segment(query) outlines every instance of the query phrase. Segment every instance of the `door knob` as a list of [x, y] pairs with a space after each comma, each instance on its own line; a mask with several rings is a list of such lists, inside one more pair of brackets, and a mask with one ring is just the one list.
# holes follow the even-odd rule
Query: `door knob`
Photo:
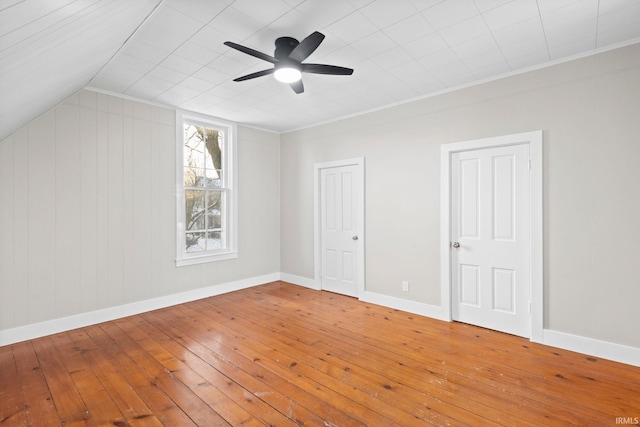
[[456, 248], [456, 249], [460, 247], [460, 243], [458, 242], [453, 242], [451, 246], [454, 248]]
[[356, 241], [357, 239], [358, 241], [358, 236], [356, 235], [355, 234], [352, 238], [352, 240]]

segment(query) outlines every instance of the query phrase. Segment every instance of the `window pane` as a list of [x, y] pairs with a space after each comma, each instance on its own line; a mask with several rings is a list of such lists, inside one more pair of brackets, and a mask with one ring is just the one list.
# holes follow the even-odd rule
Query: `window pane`
[[210, 191], [208, 194], [207, 221], [207, 230], [216, 229], [220, 229], [222, 226], [222, 220], [223, 202], [222, 193]]
[[184, 161], [184, 186], [199, 186], [203, 185], [203, 177], [205, 176], [204, 163], [204, 153], [205, 149], [204, 134], [204, 128], [195, 126], [185, 123]]
[[206, 232], [197, 232], [193, 233], [188, 231], [185, 235], [186, 239], [185, 241], [186, 247], [186, 252], [189, 253], [198, 252], [207, 250], [206, 245], [207, 240], [206, 237]]
[[197, 177], [197, 175], [195, 171], [191, 169], [187, 168], [185, 168], [184, 173], [184, 186], [187, 187], [192, 187], [196, 185]]
[[202, 142], [201, 133], [202, 132], [198, 132], [198, 127], [188, 123], [184, 123], [184, 144], [185, 148], [189, 148], [192, 149], [198, 146]]
[[222, 176], [223, 154], [223, 132], [218, 130], [190, 124], [186, 123], [184, 127], [185, 131], [184, 156], [184, 185], [187, 187], [198, 187], [221, 188], [223, 185]]
[[185, 168], [185, 186], [190, 187], [203, 187], [203, 188], [207, 186], [206, 171], [205, 169], [192, 167], [193, 168]]
[[212, 188], [221, 188], [222, 186], [222, 170], [208, 169], [206, 171], [206, 175], [207, 187]]
[[207, 240], [208, 248], [209, 250], [220, 249], [224, 248], [224, 246], [222, 238], [222, 233], [219, 231], [216, 231], [208, 233], [208, 242]]
[[206, 192], [201, 190], [185, 190], [185, 225], [186, 231], [195, 230], [205, 230], [205, 223], [204, 219], [205, 215], [205, 198]]
[[212, 129], [206, 129], [206, 158], [205, 167], [208, 169], [222, 169], [222, 139], [223, 133], [220, 131]]
[[204, 136], [205, 128], [194, 126], [195, 125], [185, 124], [185, 135], [184, 152], [185, 166], [205, 167], [204, 162], [205, 145]]

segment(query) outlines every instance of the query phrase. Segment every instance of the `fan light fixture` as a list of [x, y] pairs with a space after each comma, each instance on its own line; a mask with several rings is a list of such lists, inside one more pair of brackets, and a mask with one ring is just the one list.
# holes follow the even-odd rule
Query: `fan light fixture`
[[304, 87], [301, 77], [301, 73], [310, 73], [330, 75], [349, 75], [353, 74], [353, 69], [349, 68], [325, 64], [303, 63], [318, 47], [325, 37], [322, 33], [315, 31], [300, 42], [292, 37], [280, 37], [275, 40], [275, 50], [273, 56], [261, 52], [251, 48], [228, 41], [224, 42], [225, 45], [256, 58], [272, 63], [275, 67], [262, 70], [233, 79], [238, 82], [273, 74], [278, 81], [288, 83], [296, 94], [304, 93]]
[[287, 67], [277, 68], [274, 74], [275, 78], [279, 81], [285, 83], [291, 83], [299, 81], [301, 78], [301, 71], [295, 68]]

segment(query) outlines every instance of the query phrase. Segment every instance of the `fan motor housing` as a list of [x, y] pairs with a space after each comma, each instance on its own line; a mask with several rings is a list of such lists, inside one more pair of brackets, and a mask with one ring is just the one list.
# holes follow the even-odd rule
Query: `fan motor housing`
[[275, 44], [276, 48], [273, 56], [277, 59], [281, 59], [288, 58], [289, 55], [293, 50], [300, 43], [297, 39], [290, 37], [280, 37], [276, 39]]

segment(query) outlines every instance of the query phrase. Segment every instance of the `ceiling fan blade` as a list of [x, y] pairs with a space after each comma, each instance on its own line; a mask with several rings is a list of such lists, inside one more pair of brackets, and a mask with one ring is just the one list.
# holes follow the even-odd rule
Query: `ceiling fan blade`
[[318, 47], [321, 43], [325, 37], [322, 33], [316, 31], [308, 36], [303, 40], [293, 49], [289, 55], [289, 58], [297, 62], [301, 62], [313, 53]]
[[296, 94], [299, 94], [304, 92], [304, 86], [301, 79], [297, 81], [292, 83], [290, 83], [290, 87], [294, 90]]
[[238, 44], [230, 41], [227, 41], [223, 44], [237, 50], [255, 57], [275, 64], [279, 60], [271, 56], [258, 51]]
[[349, 75], [353, 74], [353, 69], [349, 68], [323, 64], [303, 64], [302, 63], [303, 67], [302, 71], [305, 72], [318, 74], [341, 75]]
[[234, 81], [238, 82], [247, 80], [267, 75], [274, 73], [275, 69], [276, 68], [271, 68], [273, 69], [269, 69], [256, 72], [243, 76], [234, 79]]

